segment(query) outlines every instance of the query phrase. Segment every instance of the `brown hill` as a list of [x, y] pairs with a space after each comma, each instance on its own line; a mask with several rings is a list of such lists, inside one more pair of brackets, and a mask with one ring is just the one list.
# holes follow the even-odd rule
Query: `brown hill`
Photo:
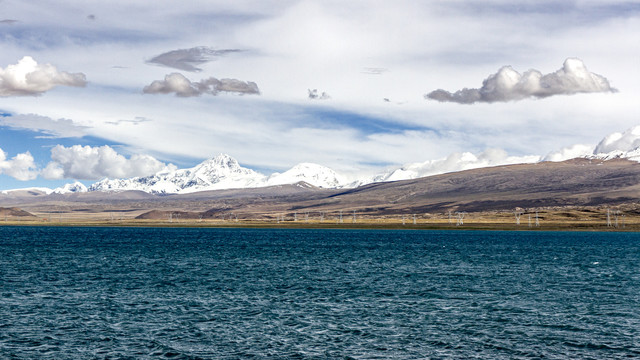
[[13, 208], [8, 208], [0, 207], [0, 219], [3, 219], [15, 217], [35, 217], [34, 215], [28, 212], [18, 208], [12, 207]]
[[[606, 161], [582, 159], [568, 161], [504, 166], [470, 170], [410, 180], [372, 184], [354, 189], [342, 190], [319, 190], [311, 192], [302, 192], [285, 196], [260, 197], [228, 196], [219, 198], [208, 211], [201, 215], [205, 218], [213, 218], [224, 213], [238, 213], [253, 216], [287, 212], [331, 212], [356, 210], [359, 214], [378, 215], [456, 211], [472, 212], [498, 210], [511, 210], [517, 207], [526, 208], [614, 205], [640, 201], [640, 163], [619, 159]], [[191, 193], [193, 200], [199, 196]]]
[[138, 192], [71, 194], [60, 195], [24, 194], [20, 196], [0, 196], [0, 206], [16, 206], [41, 216], [55, 214], [54, 218], [76, 218], [115, 219], [140, 217], [146, 219], [170, 219], [172, 212], [178, 219], [216, 219], [234, 217], [242, 219], [273, 219], [284, 214], [322, 213], [355, 212], [361, 215], [379, 216], [399, 214], [440, 213], [450, 211], [478, 212], [522, 208], [609, 206], [640, 203], [640, 163], [621, 159], [605, 161], [582, 159], [575, 159], [569, 161], [503, 166], [470, 170], [410, 180], [372, 184], [354, 189], [339, 190], [321, 189], [305, 184], [286, 185], [260, 188], [211, 191], [180, 195], [155, 195]]
[[588, 206], [634, 202], [640, 200], [640, 163], [621, 159], [605, 161], [582, 159], [575, 159], [563, 162], [551, 162], [483, 168], [404, 181], [373, 184], [331, 195], [328, 199], [335, 199], [337, 205], [348, 205], [352, 207], [376, 207], [375, 211], [395, 213], [410, 210], [414, 212], [429, 212], [449, 210], [478, 211], [512, 209], [517, 207]]

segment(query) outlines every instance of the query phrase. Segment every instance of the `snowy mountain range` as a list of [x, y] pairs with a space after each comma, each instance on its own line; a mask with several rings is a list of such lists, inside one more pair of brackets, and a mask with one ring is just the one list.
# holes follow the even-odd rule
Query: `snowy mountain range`
[[176, 193], [186, 193], [199, 191], [235, 188], [247, 188], [265, 186], [267, 177], [250, 169], [241, 167], [236, 160], [225, 154], [222, 154], [214, 158], [205, 161], [192, 168], [161, 172], [150, 176], [125, 179], [105, 179], [91, 185], [87, 191], [111, 191], [138, 190], [151, 193], [163, 194]]
[[314, 186], [325, 188], [341, 188], [350, 185], [343, 177], [331, 169], [317, 164], [305, 163], [299, 164], [284, 173], [275, 173], [270, 176], [265, 175], [241, 166], [237, 160], [225, 154], [221, 154], [211, 159], [207, 160], [192, 168], [161, 172], [150, 176], [125, 179], [105, 179], [91, 185], [86, 191], [113, 191], [136, 190], [159, 194], [188, 193], [202, 191], [241, 188], [252, 188], [305, 182]]
[[299, 183], [303, 182], [321, 188], [353, 188], [371, 183], [412, 179], [439, 174], [485, 167], [545, 161], [560, 161], [576, 158], [607, 160], [618, 158], [623, 158], [640, 162], [640, 125], [621, 133], [613, 133], [604, 138], [597, 146], [575, 145], [544, 156], [527, 156], [517, 157], [509, 156], [502, 150], [490, 149], [476, 155], [468, 152], [452, 154], [446, 158], [418, 163], [413, 163], [381, 173], [367, 176], [348, 176], [321, 165], [310, 163], [301, 163], [282, 173], [275, 173], [269, 176], [241, 166], [237, 160], [224, 153], [188, 169], [165, 170], [150, 176], [121, 179], [104, 179], [93, 184], [88, 187], [77, 181], [52, 190], [43, 188], [35, 189], [46, 194], [62, 194], [101, 191], [115, 191], [136, 190], [156, 194], [180, 194], [211, 190], [252, 188]]
[[[455, 166], [460, 170], [519, 163], [534, 163], [542, 160], [538, 157], [510, 159], [506, 158], [501, 161], [492, 161], [467, 153], [450, 155], [447, 159], [407, 165], [401, 168], [372, 176], [351, 180], [329, 168], [317, 164], [307, 163], [298, 164], [286, 172], [266, 176], [253, 170], [243, 167], [233, 158], [225, 154], [207, 160], [192, 168], [161, 172], [150, 176], [125, 179], [105, 179], [86, 187], [81, 182], [75, 182], [50, 191], [55, 194], [62, 194], [78, 192], [138, 190], [148, 193], [163, 194], [181, 194], [212, 190], [248, 188], [253, 188], [297, 183], [304, 182], [317, 187], [338, 189], [343, 188], [353, 188], [371, 183], [412, 179], [443, 173], [442, 168], [447, 162], [462, 161], [466, 164]], [[580, 156], [584, 158], [607, 160], [618, 158], [626, 158], [640, 162], [640, 148], [627, 152], [615, 151], [608, 153]]]

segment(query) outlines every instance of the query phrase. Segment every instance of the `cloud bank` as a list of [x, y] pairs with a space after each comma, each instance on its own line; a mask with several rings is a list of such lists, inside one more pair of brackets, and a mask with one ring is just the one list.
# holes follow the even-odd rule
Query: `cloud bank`
[[34, 114], [19, 114], [16, 115], [0, 117], [0, 126], [6, 126], [12, 129], [24, 129], [43, 133], [46, 137], [57, 138], [82, 137], [86, 135], [86, 131], [88, 127], [77, 125], [70, 119], [59, 119], [55, 120], [48, 117]]
[[216, 59], [215, 58], [223, 56], [227, 54], [242, 51], [237, 49], [224, 49], [218, 50], [203, 46], [187, 49], [180, 49], [171, 51], [158, 55], [147, 61], [146, 63], [160, 65], [186, 71], [195, 72], [203, 70], [196, 66]]
[[488, 103], [514, 101], [529, 98], [544, 98], [556, 95], [567, 95], [579, 93], [610, 92], [616, 91], [605, 77], [588, 71], [583, 62], [576, 58], [569, 58], [564, 61], [563, 67], [556, 72], [544, 75], [540, 71], [532, 69], [520, 74], [509, 66], [504, 66], [496, 73], [484, 80], [481, 88], [465, 88], [452, 93], [442, 89], [435, 90], [423, 97], [442, 102], [452, 102], [464, 104], [470, 104], [478, 102]]
[[540, 157], [535, 155], [523, 156], [509, 156], [506, 151], [499, 149], [488, 149], [477, 155], [470, 152], [454, 153], [443, 159], [431, 160], [425, 162], [409, 164], [389, 174], [385, 180], [390, 181], [407, 179], [411, 179], [439, 174], [492, 166], [496, 166], [525, 163], [534, 163], [539, 161]]
[[62, 71], [58, 71], [56, 67], [50, 64], [39, 64], [31, 57], [25, 56], [16, 65], [9, 65], [4, 69], [0, 68], [0, 96], [4, 97], [13, 96], [19, 96], [40, 95], [58, 85], [67, 86], [82, 87], [86, 86], [86, 76], [82, 73], [70, 73]]
[[581, 144], [576, 144], [550, 153], [545, 156], [542, 161], [547, 161], [558, 162], [576, 158], [580, 158], [589, 156], [593, 155], [594, 151], [594, 147], [589, 145]]
[[174, 93], [180, 97], [185, 97], [198, 96], [205, 94], [217, 95], [221, 92], [225, 92], [241, 94], [261, 94], [255, 82], [245, 82], [235, 79], [217, 79], [212, 77], [196, 82], [192, 82], [180, 73], [172, 73], [165, 76], [164, 80], [158, 80], [154, 81], [143, 89], [143, 93], [148, 94], [165, 94]]
[[165, 164], [148, 155], [133, 155], [128, 159], [118, 153], [112, 148], [106, 145], [98, 147], [76, 145], [69, 147], [58, 145], [51, 149], [51, 161], [41, 173], [45, 179], [58, 179], [69, 178], [87, 180], [95, 180], [105, 178], [125, 178], [150, 175], [167, 168]]
[[0, 174], [5, 174], [19, 180], [23, 181], [32, 180], [36, 178], [38, 174], [33, 156], [28, 152], [19, 154], [10, 159], [7, 159], [7, 154], [0, 148]]

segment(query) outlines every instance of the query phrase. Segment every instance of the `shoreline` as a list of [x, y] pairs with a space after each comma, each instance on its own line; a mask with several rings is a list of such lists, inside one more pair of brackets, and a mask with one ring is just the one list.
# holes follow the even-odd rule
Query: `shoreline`
[[501, 222], [468, 222], [462, 225], [438, 222], [428, 223], [407, 223], [383, 221], [364, 221], [357, 223], [313, 222], [293, 221], [280, 223], [265, 221], [242, 220], [236, 221], [187, 221], [173, 222], [149, 220], [81, 221], [54, 221], [32, 220], [9, 220], [0, 222], [0, 227], [16, 226], [21, 227], [114, 227], [167, 228], [218, 228], [239, 229], [243, 228], [250, 229], [294, 229], [359, 230], [438, 230], [461, 231], [467, 230], [488, 231], [581, 231], [604, 232], [640, 232], [640, 224], [634, 223], [625, 224], [621, 226], [608, 226], [599, 222], [549, 222], [536, 227], [525, 224], [518, 225]]

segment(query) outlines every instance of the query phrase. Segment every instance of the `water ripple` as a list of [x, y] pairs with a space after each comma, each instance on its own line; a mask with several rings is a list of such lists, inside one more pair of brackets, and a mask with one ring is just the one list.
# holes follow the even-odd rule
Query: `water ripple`
[[640, 271], [640, 235], [608, 233], [381, 231], [170, 229], [2, 227], [0, 233], [0, 358], [31, 359], [248, 359], [277, 358], [306, 359], [432, 359], [625, 358], [640, 357]]

